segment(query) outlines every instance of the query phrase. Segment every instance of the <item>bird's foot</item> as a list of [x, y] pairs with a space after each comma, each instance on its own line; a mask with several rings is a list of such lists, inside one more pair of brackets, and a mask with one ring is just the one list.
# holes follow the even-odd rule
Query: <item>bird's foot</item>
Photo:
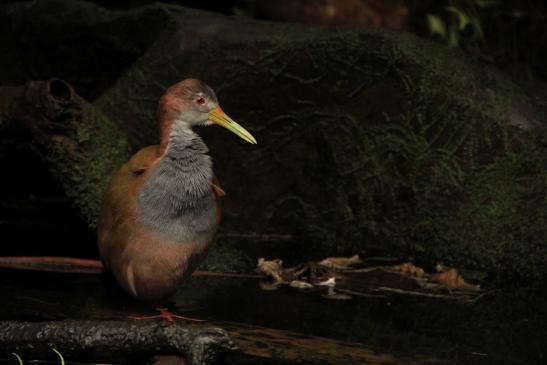
[[195, 322], [205, 322], [205, 320], [187, 317], [182, 316], [175, 314], [171, 312], [166, 308], [157, 308], [157, 310], [161, 313], [157, 315], [147, 316], [142, 316], [136, 317], [132, 316], [128, 317], [131, 319], [138, 320], [160, 319], [164, 319], [168, 321], [173, 322], [176, 320], [181, 320]]

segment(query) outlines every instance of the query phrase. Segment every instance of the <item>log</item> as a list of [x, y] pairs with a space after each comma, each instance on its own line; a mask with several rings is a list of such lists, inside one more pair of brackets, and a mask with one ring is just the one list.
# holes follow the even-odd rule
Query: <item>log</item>
[[215, 364], [225, 353], [234, 349], [234, 344], [225, 331], [216, 327], [188, 325], [163, 321], [66, 321], [53, 322], [0, 322], [0, 357], [9, 358], [15, 353], [24, 358], [59, 359], [53, 349], [59, 351], [66, 360], [119, 362], [128, 363], [141, 363], [155, 355], [162, 354], [178, 355], [184, 357], [193, 365]]
[[49, 164], [52, 172], [62, 183], [67, 195], [88, 222], [94, 222], [100, 207], [102, 192], [110, 177], [129, 156], [129, 151], [124, 134], [99, 110], [80, 97], [68, 83], [59, 79], [31, 81], [24, 86], [12, 87], [0, 87], [0, 125], [3, 129], [23, 131], [31, 135], [33, 149]]
[[176, 356], [187, 359], [193, 365], [214, 364], [227, 355], [230, 363], [238, 363], [243, 358], [258, 361], [275, 360], [279, 361], [330, 364], [384, 364], [388, 365], [413, 364], [433, 364], [439, 362], [435, 358], [417, 354], [411, 356], [393, 354], [368, 347], [362, 344], [342, 341], [290, 331], [236, 323], [221, 323], [225, 329], [215, 327], [191, 326], [163, 321], [154, 322], [94, 321], [66, 321], [54, 322], [0, 322], [0, 357], [10, 358], [13, 352], [24, 358], [57, 360], [58, 356], [52, 349], [58, 350], [66, 361], [142, 363], [158, 354]]
[[[216, 90], [224, 109], [257, 137], [258, 145], [253, 148], [217, 129], [201, 130], [215, 160], [215, 171], [225, 189], [223, 231], [293, 236], [291, 255], [301, 258], [375, 250], [421, 258], [433, 264], [437, 259], [451, 266], [482, 271], [497, 279], [546, 281], [547, 236], [546, 166], [545, 104], [495, 69], [467, 59], [462, 53], [408, 34], [360, 27], [318, 27], [237, 19], [171, 5], [154, 5], [126, 11], [111, 11], [89, 3], [63, 0], [1, 5], [1, 23], [11, 26], [3, 33], [10, 55], [24, 53], [16, 39], [31, 39], [51, 45], [63, 29], [63, 42], [80, 51], [82, 36], [103, 51], [92, 54], [56, 48], [56, 59], [49, 60], [39, 48], [29, 51], [42, 62], [32, 63], [34, 74], [55, 73], [62, 77], [68, 65], [90, 65], [132, 47], [132, 62], [115, 77], [105, 76], [90, 109], [95, 113], [81, 119], [88, 127], [56, 144], [58, 151], [47, 156], [66, 190], [92, 226], [96, 220], [102, 187], [119, 163], [132, 151], [157, 141], [155, 114], [157, 101], [167, 86], [185, 77], [201, 77]], [[146, 23], [142, 43], [127, 33]], [[82, 86], [87, 76], [71, 72], [68, 81]], [[91, 144], [90, 152], [76, 154], [82, 159], [67, 158], [82, 145]], [[32, 72], [20, 68], [21, 78], [32, 78]], [[255, 247], [241, 249], [242, 257]], [[238, 239], [223, 239], [236, 246]], [[100, 79], [97, 69], [88, 71]], [[10, 78], [0, 71], [0, 80]]]

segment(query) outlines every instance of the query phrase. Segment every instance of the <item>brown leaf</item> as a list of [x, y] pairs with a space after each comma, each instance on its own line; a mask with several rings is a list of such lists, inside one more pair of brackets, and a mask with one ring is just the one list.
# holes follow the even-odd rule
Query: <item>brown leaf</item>
[[395, 265], [390, 268], [393, 270], [411, 276], [418, 277], [422, 277], [424, 274], [424, 270], [421, 268], [409, 262], [405, 263], [403, 263], [399, 265]]
[[286, 281], [282, 275], [284, 269], [282, 260], [278, 259], [270, 260], [266, 260], [263, 258], [259, 258], [257, 267], [259, 271], [270, 277], [272, 277], [276, 282], [280, 283]]
[[346, 269], [350, 268], [350, 266], [361, 263], [362, 261], [359, 255], [357, 254], [350, 257], [329, 257], [319, 262], [318, 264], [327, 267], [334, 269]]
[[456, 269], [444, 266], [445, 265], [438, 264], [436, 268], [439, 273], [432, 275], [431, 280], [438, 282], [440, 284], [447, 289], [452, 290], [475, 291], [480, 290], [480, 286], [467, 283], [459, 273]]

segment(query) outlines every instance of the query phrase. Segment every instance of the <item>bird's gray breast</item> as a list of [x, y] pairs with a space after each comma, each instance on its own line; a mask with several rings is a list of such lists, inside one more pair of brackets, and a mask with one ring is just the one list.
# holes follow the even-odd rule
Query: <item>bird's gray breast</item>
[[206, 238], [214, 228], [216, 221], [216, 199], [211, 187], [212, 175], [212, 169], [210, 157], [201, 151], [197, 151], [193, 148], [181, 148], [174, 150], [168, 151], [149, 175], [138, 194], [138, 221], [148, 230], [158, 237], [175, 243], [198, 242]]

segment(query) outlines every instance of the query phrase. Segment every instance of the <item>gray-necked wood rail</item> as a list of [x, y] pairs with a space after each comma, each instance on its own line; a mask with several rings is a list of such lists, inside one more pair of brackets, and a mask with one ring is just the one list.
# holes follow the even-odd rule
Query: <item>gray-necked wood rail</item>
[[200, 80], [186, 79], [170, 87], [160, 100], [157, 117], [160, 131], [160, 144], [144, 148], [138, 152], [115, 174], [105, 191], [98, 228], [98, 247], [104, 266], [111, 271], [121, 287], [135, 298], [151, 301], [161, 300], [173, 294], [181, 282], [193, 272], [204, 258], [213, 241], [220, 219], [220, 198], [224, 193], [216, 181], [207, 147], [200, 137], [191, 129], [195, 126], [217, 124], [226, 128], [248, 142], [257, 144], [252, 135], [223, 112], [212, 89]]

